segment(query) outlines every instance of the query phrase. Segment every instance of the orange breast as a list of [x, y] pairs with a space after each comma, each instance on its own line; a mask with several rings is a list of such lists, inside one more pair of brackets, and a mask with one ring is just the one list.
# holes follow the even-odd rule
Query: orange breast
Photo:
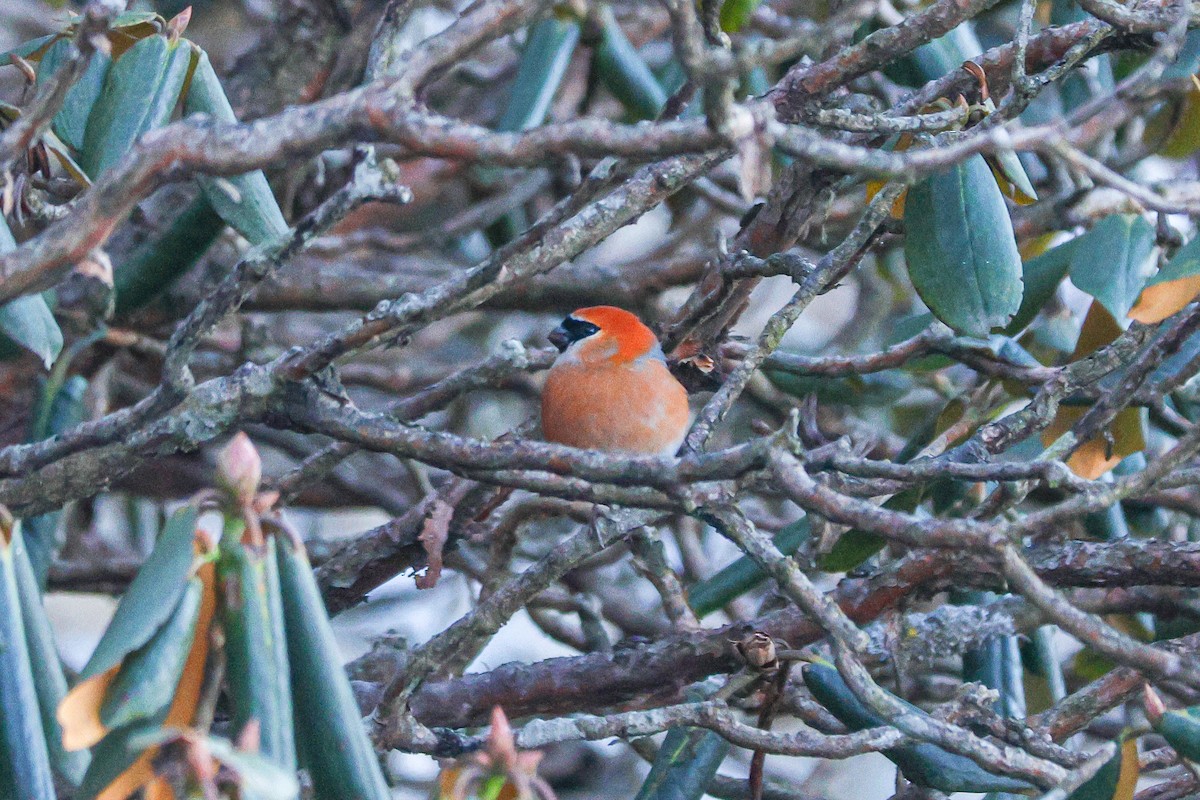
[[543, 393], [542, 410], [543, 433], [546, 440], [586, 449], [649, 455], [674, 455], [686, 433], [688, 421], [687, 392], [660, 360], [646, 359], [638, 361], [600, 366], [560, 363], [550, 370]]

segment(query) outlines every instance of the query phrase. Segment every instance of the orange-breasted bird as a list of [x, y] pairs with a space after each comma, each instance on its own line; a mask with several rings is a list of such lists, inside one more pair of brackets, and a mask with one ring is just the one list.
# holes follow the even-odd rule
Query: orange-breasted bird
[[574, 310], [547, 338], [561, 352], [549, 371], [542, 397], [542, 428], [546, 440], [585, 449], [641, 455], [675, 455], [686, 434], [689, 417], [687, 391], [669, 371], [661, 346], [652, 331], [630, 312], [611, 306], [597, 306]]

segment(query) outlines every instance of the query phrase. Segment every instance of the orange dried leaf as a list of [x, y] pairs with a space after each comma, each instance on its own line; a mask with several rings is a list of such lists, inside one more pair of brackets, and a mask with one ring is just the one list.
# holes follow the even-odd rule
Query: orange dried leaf
[[109, 686], [119, 671], [120, 664], [104, 672], [78, 684], [63, 698], [56, 712], [56, 717], [62, 730], [62, 746], [68, 751], [76, 751], [88, 748], [97, 743], [108, 733], [108, 728], [100, 721], [100, 710]]
[[201, 603], [197, 618], [196, 633], [177, 689], [165, 721], [165, 727], [187, 727], [193, 722], [205, 675], [205, 669], [210, 643], [210, 628], [216, 605], [215, 580], [215, 565], [210, 561], [199, 567], [196, 574], [201, 579], [203, 586]]
[[[164, 727], [187, 727], [193, 722], [204, 681], [206, 664], [210, 645], [210, 628], [216, 605], [215, 578], [215, 564], [209, 562], [200, 566], [196, 573], [203, 585], [195, 636], [179, 683], [164, 723]], [[96, 800], [124, 800], [144, 786], [146, 800], [174, 800], [174, 794], [169, 784], [154, 774], [152, 763], [158, 752], [158, 745], [144, 751], [132, 764], [101, 792], [97, 795]], [[103, 696], [102, 691], [96, 702], [96, 715]], [[119, 667], [110, 671], [115, 675]]]
[[[1096, 437], [1080, 445], [1067, 461], [1068, 466], [1076, 475], [1089, 480], [1096, 480], [1115, 466], [1124, 458], [1145, 448], [1145, 442], [1140, 409], [1132, 408], [1119, 412], [1110, 427], [1111, 443], [1103, 436]], [[1083, 407], [1060, 407], [1054, 421], [1042, 434], [1043, 445], [1048, 446], [1065, 433], [1089, 410]]]
[[146, 786], [144, 793], [146, 800], [175, 800], [175, 794], [169, 782], [160, 777], [153, 777]]
[[[1079, 476], [1091, 480], [1097, 479], [1127, 456], [1144, 449], [1145, 443], [1141, 411], [1135, 408], [1127, 408], [1117, 414], [1109, 428], [1111, 442], [1102, 435], [1081, 444], [1067, 461], [1068, 467]], [[1071, 361], [1075, 362], [1095, 352], [1120, 336], [1122, 329], [1104, 307], [1097, 301], [1093, 301], [1083, 324]], [[1042, 434], [1043, 445], [1048, 446], [1073, 427], [1089, 409], [1077, 406], [1061, 406], [1053, 422]]]
[[1182, 309], [1195, 299], [1200, 292], [1200, 275], [1194, 275], [1177, 280], [1154, 284], [1145, 287], [1141, 293], [1137, 302], [1128, 314], [1129, 318], [1146, 324], [1158, 323]]
[[1140, 768], [1136, 736], [1130, 736], [1121, 742], [1122, 760], [1116, 787], [1113, 796], [1113, 800], [1132, 800], [1140, 775]]
[[96, 796], [95, 800], [125, 800], [155, 778], [152, 763], [153, 759], [157, 753], [158, 748], [154, 747], [146, 750], [135, 760], [133, 764], [122, 773], [118, 777]]
[[[893, 203], [890, 212], [891, 217], [898, 220], [903, 218], [905, 209], [905, 203], [907, 195], [907, 189], [896, 198]], [[866, 202], [870, 203], [873, 199], [886, 184], [884, 181], [868, 181], [866, 185]]]
[[1090, 355], [1115, 340], [1123, 332], [1121, 327], [1107, 310], [1097, 301], [1093, 301], [1083, 323], [1078, 341], [1070, 361], [1074, 362]]

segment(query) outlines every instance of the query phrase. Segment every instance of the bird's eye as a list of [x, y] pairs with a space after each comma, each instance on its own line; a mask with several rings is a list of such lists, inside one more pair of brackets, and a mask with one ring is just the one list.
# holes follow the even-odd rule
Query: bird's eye
[[549, 334], [548, 339], [560, 352], [564, 352], [573, 343], [596, 333], [600, 328], [594, 324], [568, 315], [558, 327]]
[[599, 331], [599, 327], [592, 323], [572, 317], [566, 317], [562, 323], [561, 326], [568, 335], [570, 341], [574, 342], [592, 335]]

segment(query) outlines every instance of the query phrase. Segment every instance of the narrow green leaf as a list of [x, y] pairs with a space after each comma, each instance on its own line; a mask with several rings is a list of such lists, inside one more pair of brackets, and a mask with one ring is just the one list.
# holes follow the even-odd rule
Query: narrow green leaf
[[[667, 94], [640, 54], [625, 35], [609, 6], [603, 6], [600, 13], [602, 24], [601, 40], [595, 52], [595, 66], [597, 77], [633, 118], [640, 120], [655, 119], [667, 102]], [[736, 5], [757, 4], [757, 0], [728, 0], [722, 8], [723, 17], [727, 8]]]
[[730, 746], [726, 740], [711, 731], [695, 728], [674, 728], [668, 732], [652, 766], [651, 770], [634, 800], [698, 800], [705, 795], [706, 787], [715, 775]]
[[[963, 61], [978, 56], [983, 50], [969, 20], [953, 29], [948, 33], [917, 48], [907, 57], [897, 60], [885, 67], [884, 72], [892, 79], [909, 86], [919, 86], [943, 76], [959, 68]], [[869, 33], [871, 29], [864, 29], [862, 35]]]
[[905, 251], [911, 282], [933, 314], [960, 333], [984, 336], [993, 328], [1007, 324], [1020, 307], [1022, 295], [1021, 264], [1005, 202], [985, 161], [978, 155], [909, 189], [905, 210], [906, 240]]
[[33, 680], [49, 757], [54, 771], [72, 786], [78, 786], [87, 768], [90, 755], [85, 751], [68, 752], [62, 746], [62, 733], [55, 713], [68, 688], [55, 642], [43, 605], [38, 583], [29, 559], [21, 529], [17, 526], [12, 541], [14, 570]]
[[168, 708], [178, 685], [194, 639], [203, 589], [202, 580], [194, 577], [187, 581], [185, 588], [170, 616], [147, 643], [126, 657], [117, 675], [109, 686], [100, 710], [100, 719], [107, 728], [116, 729], [136, 721], [152, 718]]
[[152, 720], [135, 722], [122, 728], [111, 731], [92, 749], [92, 760], [81, 784], [78, 795], [79, 800], [91, 800], [108, 787], [140, 757], [144, 749], [139, 743], [149, 734], [155, 732], [161, 727], [166, 715], [165, 709]]
[[1017, 154], [1011, 150], [1005, 150], [997, 153], [988, 160], [990, 165], [999, 173], [999, 177], [1011, 185], [1011, 191], [1003, 192], [1023, 206], [1038, 201], [1038, 196]]
[[[220, 217], [254, 245], [274, 240], [289, 229], [263, 171], [255, 171], [220, 180], [207, 176], [199, 176], [198, 181], [210, 203]], [[184, 114], [205, 113], [222, 122], [235, 124], [238, 120], [206, 53], [199, 49], [195, 69], [185, 99]], [[229, 187], [236, 193], [236, 197], [230, 194]]]
[[1183, 709], [1166, 711], [1158, 723], [1154, 726], [1157, 732], [1182, 756], [1192, 761], [1200, 762], [1200, 705]]
[[[933, 744], [921, 743], [891, 749], [883, 753], [898, 766], [906, 778], [917, 784], [945, 792], [997, 792], [1018, 791], [1031, 788], [1027, 782], [1012, 777], [993, 775], [965, 756], [949, 752]], [[853, 731], [886, 725], [884, 720], [866, 707], [854, 695], [833, 665], [826, 663], [809, 663], [802, 668], [804, 681], [817, 700]], [[917, 713], [925, 713], [907, 703]]]
[[[78, 375], [67, 377], [59, 387], [58, 381], [65, 373], [67, 365], [60, 362], [54, 367], [43, 388], [43, 396], [35, 407], [35, 415], [27, 441], [36, 442], [65, 431], [80, 423], [84, 414], [84, 399], [88, 384], [86, 379]], [[26, 518], [22, 522], [23, 537], [38, 587], [44, 590], [50, 565], [61, 544], [58, 534], [61, 509]], [[53, 392], [53, 398], [47, 400], [46, 393]]]
[[295, 770], [296, 760], [293, 726], [290, 675], [274, 539], [268, 539], [263, 552], [257, 552], [240, 542], [245, 525], [239, 520], [229, 519], [222, 541], [217, 568], [222, 593], [226, 640], [227, 680], [232, 701], [233, 731], [235, 738], [252, 719], [259, 724], [260, 753], [288, 770]]
[[195, 264], [222, 232], [225, 224], [203, 193], [179, 213], [159, 236], [138, 247], [125, 262], [114, 267], [115, 312], [118, 316], [128, 314], [144, 306], [164, 291]]
[[161, 627], [168, 622], [188, 584], [194, 561], [194, 548], [197, 508], [188, 504], [175, 513], [168, 521], [154, 549], [121, 599], [113, 618], [80, 676], [81, 681], [96, 676], [121, 663], [127, 655], [137, 650], [150, 641]]
[[[970, 649], [963, 653], [962, 676], [964, 682], [978, 682], [997, 692], [995, 711], [1003, 717], [1025, 718], [1025, 701], [1023, 672], [1017, 636], [997, 636], [988, 639], [979, 647]], [[995, 593], [982, 591], [951, 591], [951, 599], [955, 604], [984, 606], [996, 599]]]
[[854, 407], [891, 405], [910, 392], [913, 384], [911, 376], [893, 371], [845, 377], [831, 377], [816, 375], [799, 375], [776, 370], [766, 370], [767, 377], [777, 388], [796, 397], [815, 396], [823, 403]]
[[1094, 776], [1078, 788], [1069, 796], [1068, 800], [1132, 800], [1140, 775], [1140, 767], [1136, 737], [1128, 730], [1124, 730], [1116, 741], [1118, 751]]
[[972, 23], [968, 21], [957, 26], [943, 36], [917, 48], [912, 54], [924, 81], [935, 80], [959, 68], [964, 61], [978, 56], [983, 50]]
[[[77, 151], [82, 150], [88, 117], [101, 94], [111, 62], [110, 56], [101, 52], [95, 52], [90, 59], [87, 69], [77, 82], [69, 89], [61, 109], [54, 118], [51, 128], [63, 142]], [[65, 38], [58, 40], [47, 50], [40, 63], [37, 74], [39, 85], [52, 77], [69, 55], [73, 47], [71, 41]]]
[[303, 759], [313, 780], [316, 799], [321, 800], [340, 800], [349, 796], [361, 800], [388, 800], [390, 794], [359, 714], [309, 561], [303, 549], [295, 549], [290, 542], [280, 540], [277, 551], [289, 659], [292, 669], [293, 710], [297, 722], [296, 739]]
[[1022, 646], [1021, 652], [1023, 663], [1028, 671], [1037, 678], [1045, 681], [1048, 701], [1043, 707], [1033, 710], [1040, 711], [1063, 699], [1067, 694], [1065, 678], [1054, 640], [1055, 626], [1045, 625], [1036, 629], [1027, 643]]
[[64, 34], [61, 33], [52, 33], [27, 41], [8, 51], [0, 53], [0, 67], [13, 64], [11, 56], [16, 55], [27, 60], [34, 61], [39, 60], [50, 46]]
[[500, 131], [523, 131], [543, 124], [549, 111], [551, 103], [563, 79], [580, 36], [580, 28], [576, 21], [551, 16], [537, 22], [530, 30], [505, 111], [496, 127]]
[[[818, 558], [818, 565], [821, 570], [828, 572], [846, 572], [854, 569], [879, 552], [887, 543], [887, 539], [881, 535], [855, 528], [847, 531], [840, 536], [828, 552]], [[884, 501], [883, 507], [890, 510], [912, 513], [920, 502], [921, 492], [919, 487], [912, 487]]]
[[[696, 584], [688, 592], [689, 603], [697, 615], [701, 618], [729, 604], [732, 600], [766, 581], [768, 577], [755, 562], [747, 556], [742, 556], [709, 578]], [[784, 527], [774, 537], [775, 546], [785, 555], [791, 555], [802, 545], [808, 541], [810, 534], [810, 523], [806, 516]]]
[[1146, 267], [1155, 246], [1154, 227], [1140, 215], [1125, 215], [1115, 214], [1104, 218], [1094, 225], [1090, 231], [1074, 240], [1069, 273], [1073, 284], [1100, 302], [1116, 321], [1124, 320], [1136, 301], [1145, 282]]
[[176, 105], [190, 66], [192, 44], [182, 40], [171, 43], [162, 35], [151, 35], [134, 43], [108, 70], [101, 96], [87, 122], [80, 164], [90, 177], [95, 178], [122, 158], [142, 134], [167, 123]]
[[0, 542], [0, 793], [14, 800], [55, 800], [53, 781], [39, 701], [31, 668], [12, 544]]

